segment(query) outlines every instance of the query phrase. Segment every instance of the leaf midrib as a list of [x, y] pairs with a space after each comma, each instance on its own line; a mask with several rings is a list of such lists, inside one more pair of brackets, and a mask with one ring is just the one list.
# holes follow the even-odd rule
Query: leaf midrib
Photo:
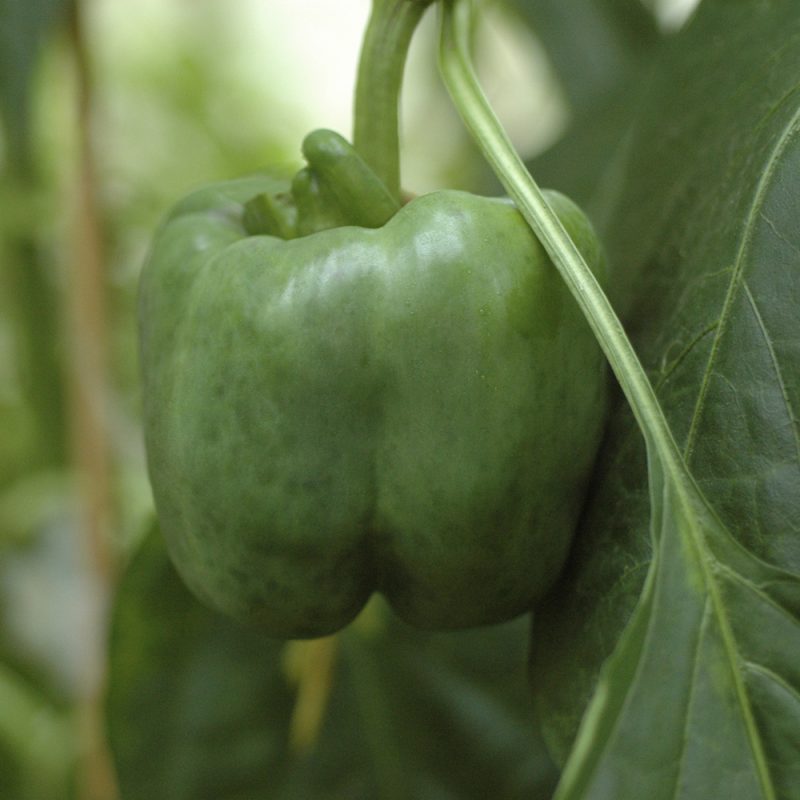
[[714, 575], [713, 564], [718, 563], [706, 543], [704, 532], [696, 522], [694, 506], [683, 482], [670, 474], [669, 479], [674, 480], [680, 504], [684, 511], [690, 546], [703, 575], [704, 581], [713, 610], [713, 615], [717, 620], [724, 649], [730, 668], [738, 706], [741, 711], [758, 778], [766, 800], [776, 800], [776, 794], [759, 733], [741, 672], [742, 659], [736, 645], [736, 638], [726, 612], [724, 603]]
[[694, 702], [697, 676], [701, 659], [699, 653], [704, 637], [704, 631], [709, 623], [710, 612], [708, 599], [705, 604], [701, 623], [695, 643], [695, 661], [689, 695], [686, 705], [686, 717], [683, 732], [683, 741], [677, 775], [672, 794], [673, 798], [678, 798], [684, 771], [686, 747], [689, 741], [689, 731], [692, 706]]

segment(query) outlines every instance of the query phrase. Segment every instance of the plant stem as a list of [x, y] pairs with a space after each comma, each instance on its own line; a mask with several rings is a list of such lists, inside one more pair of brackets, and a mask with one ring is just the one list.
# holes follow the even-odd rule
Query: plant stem
[[399, 99], [407, 53], [413, 33], [425, 10], [432, 0], [373, 0], [371, 15], [364, 36], [359, 63], [354, 108], [354, 147], [385, 184], [394, 199], [400, 200], [399, 129]]
[[667, 474], [684, 488], [691, 480], [649, 380], [619, 320], [600, 286], [578, 250], [519, 157], [479, 86], [471, 62], [469, 51], [471, 16], [470, 0], [442, 0], [442, 20], [440, 50], [440, 68], [445, 84], [458, 111], [486, 159], [553, 261], [590, 324], [630, 404], [650, 450], [658, 456]]
[[81, 747], [77, 795], [82, 800], [115, 800], [118, 796], [113, 766], [105, 737], [104, 700], [105, 693], [107, 613], [114, 573], [114, 560], [110, 539], [113, 511], [113, 495], [110, 477], [112, 464], [107, 407], [110, 385], [107, 349], [108, 324], [100, 202], [97, 193], [96, 165], [91, 132], [93, 87], [82, 2], [72, 0], [69, 8], [70, 38], [74, 54], [76, 79], [76, 119], [78, 146], [75, 180], [68, 306], [70, 345], [67, 364], [70, 392], [69, 405], [73, 463], [77, 478], [78, 496], [89, 573], [98, 587], [98, 622], [85, 643], [95, 658], [96, 672], [85, 689], [86, 694], [77, 714]]
[[298, 755], [304, 755], [311, 751], [319, 738], [333, 685], [339, 645], [339, 636], [335, 635], [307, 641], [292, 641], [287, 644], [284, 658], [291, 677], [297, 684], [297, 693], [289, 728], [289, 742], [291, 751]]
[[[595, 334], [632, 409], [647, 446], [653, 535], [657, 538], [670, 524], [672, 534], [683, 538], [700, 569], [722, 641], [732, 664], [738, 663], [739, 656], [733, 627], [729, 620], [707, 540], [722, 530], [680, 453], [651, 384], [621, 324], [597, 281], [513, 148], [477, 83], [469, 56], [470, 0], [442, 0], [443, 16], [440, 55], [440, 67], [452, 99], [481, 150], [564, 279]], [[576, 754], [569, 758], [556, 798], [583, 797], [589, 768], [594, 770], [599, 758], [591, 733], [578, 739]], [[775, 798], [761, 739], [751, 732], [749, 740], [758, 769], [764, 798]], [[749, 732], [757, 731], [753, 710], [741, 672], [733, 668], [733, 680], [737, 697]], [[604, 695], [597, 692], [589, 708], [590, 725], [596, 725], [602, 714], [608, 687]], [[648, 581], [656, 579], [651, 565]]]

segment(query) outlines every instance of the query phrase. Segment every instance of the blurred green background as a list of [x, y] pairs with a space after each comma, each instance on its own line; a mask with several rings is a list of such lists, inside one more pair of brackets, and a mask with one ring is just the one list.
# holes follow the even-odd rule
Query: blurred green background
[[[137, 715], [152, 692], [172, 694], [186, 687], [148, 683], [141, 673], [161, 658], [168, 673], [172, 651], [188, 652], [216, 638], [251, 667], [254, 675], [233, 691], [245, 700], [261, 674], [288, 674], [279, 643], [260, 644], [219, 630], [220, 622], [191, 607], [159, 551], [124, 580], [129, 563], [153, 521], [140, 432], [135, 329], [136, 280], [153, 230], [169, 205], [192, 187], [275, 163], [297, 163], [302, 136], [316, 126], [348, 132], [358, 45], [368, 11], [368, 0], [80, 0], [0, 0], [0, 586], [0, 799], [11, 800], [118, 797], [121, 774], [125, 797], [272, 797], [254, 785], [265, 778], [232, 762], [228, 772], [251, 775], [253, 785], [201, 790], [180, 778], [179, 759], [204, 760], [202, 751], [160, 765], [165, 783], [136, 781], [164, 751], [159, 726], [176, 724], [159, 703]], [[694, 3], [624, 0], [488, 2], [476, 38], [476, 57], [486, 88], [516, 145], [548, 177], [555, 168], [569, 190], [591, 208], [597, 173], [621, 130], [616, 110], [662, 35], [678, 26]], [[520, 732], [526, 626], [524, 620], [487, 640], [419, 637], [384, 620], [381, 637], [366, 636], [375, 664], [385, 663], [385, 648], [399, 648], [415, 664], [413, 652], [437, 651], [424, 664], [446, 662], [471, 685], [449, 699], [475, 730], [497, 730], [494, 752], [508, 774], [508, 755], [526, 751], [530, 761], [501, 796], [547, 796], [554, 774], [532, 729]], [[435, 15], [430, 13], [412, 47], [403, 102], [404, 186], [415, 193], [446, 186], [482, 191], [497, 190], [462, 130], [435, 73]], [[573, 132], [590, 112], [608, 125], [595, 127], [596, 152], [552, 160], [550, 153], [570, 153]], [[287, 726], [297, 699], [289, 681], [263, 699], [264, 708], [281, 709], [257, 724]], [[327, 796], [375, 796], [374, 776], [354, 786], [330, 777]], [[484, 718], [477, 685], [514, 690]], [[295, 775], [273, 780], [283, 796], [318, 796]], [[199, 620], [181, 642], [157, 637], [158, 626], [183, 626], [188, 618]], [[106, 697], [111, 680], [111, 741], [118, 763], [110, 757]], [[472, 788], [449, 796], [488, 796], [476, 777]], [[150, 592], [162, 593], [151, 608], [136, 602]], [[407, 686], [383, 694], [409, 703]], [[488, 666], [479, 660], [487, 649], [496, 656]], [[417, 796], [448, 796], [430, 787]], [[134, 635], [123, 626], [151, 625]], [[351, 747], [369, 746], [369, 732]], [[257, 746], [255, 763], [267, 764]], [[356, 758], [350, 777], [364, 767]]]

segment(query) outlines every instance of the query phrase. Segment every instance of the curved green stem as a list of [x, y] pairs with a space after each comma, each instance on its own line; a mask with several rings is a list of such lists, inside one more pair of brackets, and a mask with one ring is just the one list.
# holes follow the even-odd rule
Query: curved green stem
[[338, 134], [329, 130], [321, 129], [313, 132], [307, 136], [303, 143], [302, 149], [309, 166], [314, 172], [322, 185], [328, 192], [348, 224], [371, 228], [382, 227], [399, 209], [399, 204], [354, 147]]
[[373, 0], [371, 16], [364, 36], [358, 70], [354, 109], [354, 129], [353, 140], [355, 148], [387, 187], [393, 198], [400, 200], [399, 133], [399, 117], [398, 106], [406, 57], [413, 33], [425, 10], [432, 0]]
[[[725, 535], [682, 457], [654, 391], [612, 307], [581, 256], [516, 153], [482, 93], [472, 70], [468, 47], [470, 22], [469, 0], [442, 0], [443, 16], [440, 63], [445, 82], [462, 117], [482, 151], [527, 222], [542, 243], [584, 313], [612, 367], [637, 420], [647, 445], [653, 538], [668, 530], [684, 539], [679, 546], [687, 548], [704, 579], [704, 583], [726, 653], [734, 665], [740, 658], [732, 625], [715, 569], [708, 541]], [[601, 758], [593, 732], [578, 739], [574, 756], [568, 762], [556, 798], [583, 797], [589, 775]], [[748, 691], [740, 671], [733, 668], [733, 682], [750, 740], [751, 751], [758, 767], [763, 797], [774, 798], [766, 754], [757, 729]], [[589, 711], [589, 731], [606, 712], [607, 694], [596, 693]], [[656, 579], [651, 567], [647, 583]]]
[[651, 452], [657, 455], [665, 470], [679, 486], [686, 487], [691, 480], [650, 382], [619, 320], [604, 293], [569, 236], [520, 159], [480, 88], [473, 70], [469, 51], [471, 12], [470, 0], [442, 0], [443, 15], [440, 48], [440, 70], [454, 103], [480, 149], [526, 220], [549, 254], [589, 322], [631, 406]]

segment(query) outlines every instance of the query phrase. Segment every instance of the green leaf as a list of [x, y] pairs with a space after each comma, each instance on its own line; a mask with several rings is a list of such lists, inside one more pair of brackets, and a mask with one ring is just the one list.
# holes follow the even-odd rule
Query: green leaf
[[22, 800], [66, 800], [70, 795], [71, 775], [75, 757], [74, 746], [74, 729], [66, 715], [52, 706], [49, 701], [17, 673], [0, 663], [0, 776], [0, 796]]
[[795, 576], [759, 562], [734, 543], [713, 515], [699, 503], [686, 509], [658, 474], [650, 476], [661, 497], [654, 497], [654, 523], [658, 546], [640, 603], [614, 654], [605, 667], [556, 797], [560, 800], [571, 798], [702, 798], [716, 796], [744, 800], [795, 796], [800, 760], [800, 699], [795, 688], [800, 684], [800, 624], [800, 587]]
[[712, 510], [676, 504], [672, 486], [653, 474], [648, 496], [646, 452], [635, 421], [622, 401], [612, 419], [590, 502], [568, 571], [537, 617], [532, 674], [537, 703], [554, 752], [565, 759], [586, 703], [593, 697], [557, 798], [800, 798], [800, 382], [800, 94], [796, 66], [800, 61], [800, 16], [794, 2], [705, 2], [691, 25], [667, 49], [633, 134], [608, 236], [619, 306], [630, 310], [629, 329], [685, 457]]
[[655, 21], [639, 0], [573, 0], [569, 4], [559, 0], [512, 0], [512, 4], [529, 23], [547, 50], [571, 105], [582, 113], [587, 107], [599, 104], [621, 84], [627, 82], [649, 59], [660, 38]]
[[14, 409], [20, 418], [22, 428], [15, 431], [23, 440], [20, 444], [21, 455], [16, 460], [7, 478], [15, 479], [37, 468], [61, 466], [66, 458], [65, 407], [65, 390], [62, 372], [57, 288], [50, 274], [46, 251], [32, 231], [25, 235], [12, 236], [4, 243], [0, 229], [0, 292], [4, 293], [0, 305], [0, 313], [6, 313], [14, 334], [11, 340], [14, 370], [13, 377], [19, 381], [21, 409]]
[[539, 184], [562, 191], [581, 205], [599, 229], [603, 228], [608, 194], [615, 190], [616, 164], [623, 153], [627, 132], [632, 120], [631, 109], [638, 107], [643, 79], [663, 39], [652, 16], [638, 0], [579, 0], [569, 3], [558, 0], [513, 0], [512, 4], [530, 25], [549, 55], [570, 107], [569, 124], [563, 135], [551, 148], [527, 164]]
[[613, 203], [619, 190], [620, 170], [625, 158], [632, 121], [631, 109], [640, 105], [643, 82], [633, 81], [619, 86], [597, 105], [584, 109], [576, 115], [563, 137], [544, 153], [527, 162], [527, 167], [539, 184], [562, 192], [575, 200], [591, 219], [598, 233], [603, 234], [608, 223], [608, 209]]
[[30, 89], [43, 38], [59, 14], [66, 5], [68, 0], [0, 0], [0, 120], [6, 124], [8, 159], [12, 170], [24, 172], [29, 167], [30, 151]]
[[[555, 775], [535, 732], [524, 674], [528, 627], [525, 620], [494, 628], [449, 634], [420, 634], [392, 619], [382, 605], [372, 606], [339, 638], [286, 644], [241, 627], [205, 609], [191, 597], [170, 565], [159, 536], [151, 536], [129, 567], [117, 598], [113, 629], [108, 707], [110, 739], [125, 800], [168, 796], [171, 800], [269, 798], [370, 798], [549, 798]], [[325, 682], [326, 664], [332, 665], [330, 690], [315, 693]], [[291, 677], [310, 672], [310, 690], [297, 682]]]
[[47, 272], [39, 228], [43, 211], [41, 192], [37, 186], [31, 114], [33, 78], [45, 37], [66, 8], [68, 0], [0, 0], [0, 142], [5, 152], [0, 151], [0, 163], [3, 167], [0, 188], [0, 203], [4, 210], [0, 223], [0, 289], [9, 306], [0, 308], [8, 314], [14, 325], [14, 352], [26, 404], [33, 413], [39, 440], [20, 462], [16, 475], [45, 464], [49, 466], [64, 461], [63, 391], [58, 349], [55, 344], [58, 340], [55, 288]]

